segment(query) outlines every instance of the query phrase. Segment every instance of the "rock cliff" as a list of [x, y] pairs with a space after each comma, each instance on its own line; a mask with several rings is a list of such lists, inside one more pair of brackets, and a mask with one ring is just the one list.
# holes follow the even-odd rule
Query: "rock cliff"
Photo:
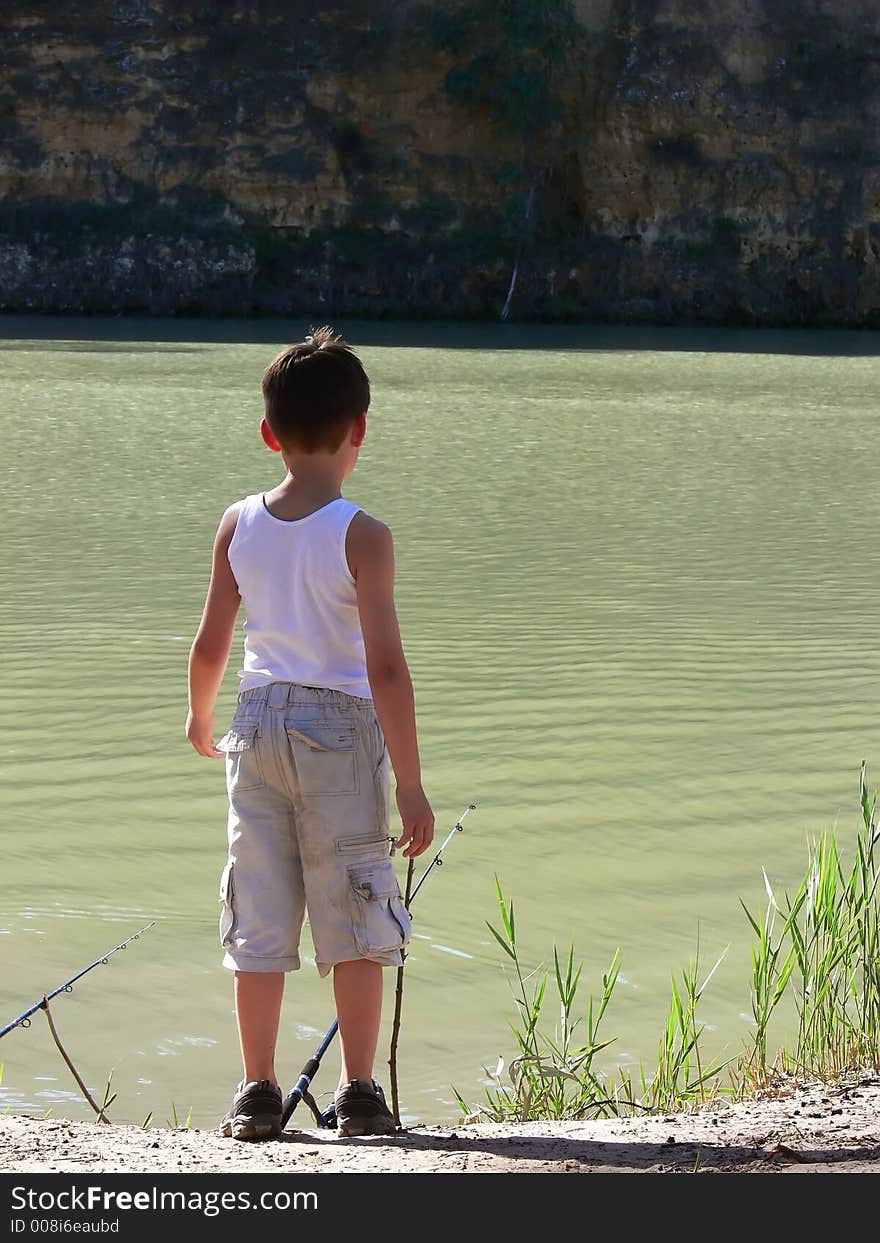
[[880, 9], [870, 0], [364, 0], [191, 0], [25, 0], [0, 12], [0, 309], [11, 310], [336, 314], [577, 318], [875, 325], [880, 319], [880, 143]]

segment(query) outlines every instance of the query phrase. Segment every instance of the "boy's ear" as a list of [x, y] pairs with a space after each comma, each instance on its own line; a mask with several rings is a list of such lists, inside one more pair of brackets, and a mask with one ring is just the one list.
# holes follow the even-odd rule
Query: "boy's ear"
[[365, 411], [356, 417], [352, 425], [352, 429], [351, 442], [353, 446], [359, 448], [365, 440], [367, 416]]
[[281, 446], [268, 424], [265, 418], [262, 418], [260, 426], [260, 432], [263, 440], [267, 447], [274, 452], [281, 452]]

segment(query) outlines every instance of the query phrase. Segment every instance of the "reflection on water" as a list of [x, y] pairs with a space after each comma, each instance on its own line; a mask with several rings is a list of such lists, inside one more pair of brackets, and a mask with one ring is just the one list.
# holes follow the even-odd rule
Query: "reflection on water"
[[[451, 1084], [476, 1099], [483, 1067], [509, 1056], [512, 1003], [486, 920], [495, 921], [494, 873], [515, 901], [523, 955], [533, 964], [574, 940], [592, 990], [619, 944], [625, 971], [607, 1019], [611, 1061], [649, 1059], [664, 1015], [669, 975], [700, 946], [707, 963], [731, 947], [708, 992], [704, 1017], [720, 1050], [737, 1051], [747, 1022], [748, 939], [737, 899], [762, 900], [761, 865], [784, 890], [802, 867], [806, 835], [832, 823], [855, 828], [858, 764], [866, 757], [878, 782], [877, 489], [872, 480], [878, 338], [872, 333], [773, 333], [607, 328], [355, 325], [374, 388], [367, 442], [347, 492], [392, 525], [397, 543], [399, 608], [417, 691], [427, 784], [444, 834], [468, 800], [480, 805], [418, 898], [401, 1048], [403, 1098], [411, 1119], [453, 1116]], [[229, 501], [273, 482], [274, 464], [257, 437], [260, 372], [275, 348], [300, 334], [301, 324], [17, 320], [0, 343], [5, 511], [0, 556], [5, 579], [2, 780], [4, 862], [0, 909], [0, 1024], [151, 918], [158, 926], [52, 1004], [58, 1028], [77, 1065], [98, 1091], [112, 1069], [117, 1118], [192, 1112], [194, 1125], [212, 1125], [239, 1076], [229, 980], [216, 945], [216, 888], [226, 844], [222, 768], [196, 757], [183, 740], [186, 652], [201, 609], [216, 521]], [[0, 1106], [45, 1111], [49, 1092], [78, 1113], [41, 1014], [3, 1040]], [[334, 1015], [329, 989], [309, 969], [289, 978], [279, 1067], [291, 1082]], [[218, 735], [234, 698], [230, 676], [218, 712]], [[333, 1054], [320, 1090], [334, 1084]]]

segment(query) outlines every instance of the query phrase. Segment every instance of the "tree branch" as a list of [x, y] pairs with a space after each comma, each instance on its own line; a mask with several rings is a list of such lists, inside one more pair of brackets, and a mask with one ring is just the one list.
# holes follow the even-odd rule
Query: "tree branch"
[[106, 1102], [100, 1108], [92, 1097], [62, 1044], [58, 1035], [51, 1013], [47, 997], [44, 995], [40, 1008], [45, 1012], [50, 1031], [57, 1047], [86, 1100], [96, 1113], [98, 1122], [102, 1122], [108, 1125], [112, 1125], [104, 1112], [111, 1102]]
[[[395, 1005], [390, 1046], [389, 1064], [392, 1101], [392, 1111], [396, 1125], [400, 1127], [397, 1063], [397, 1053], [401, 1021], [406, 952], [402, 949], [402, 962], [397, 971], [395, 998]], [[409, 860], [406, 878], [404, 904], [408, 912], [410, 906], [414, 865], [412, 856]]]

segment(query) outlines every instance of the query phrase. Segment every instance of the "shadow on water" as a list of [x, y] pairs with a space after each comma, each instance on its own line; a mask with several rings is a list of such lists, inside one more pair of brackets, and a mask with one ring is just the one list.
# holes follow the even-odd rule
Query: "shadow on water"
[[[646, 352], [729, 353], [841, 357], [870, 357], [880, 355], [880, 330], [833, 328], [755, 328], [690, 325], [671, 326], [588, 323], [583, 324], [371, 321], [337, 318], [331, 322], [354, 343], [363, 347], [434, 348], [472, 350], [534, 350], [574, 352]], [[199, 344], [279, 344], [302, 339], [311, 325], [325, 321], [320, 312], [313, 318], [164, 318], [141, 316], [90, 316], [0, 315], [0, 341], [15, 342], [1, 349], [113, 352], [117, 349], [180, 352]]]

